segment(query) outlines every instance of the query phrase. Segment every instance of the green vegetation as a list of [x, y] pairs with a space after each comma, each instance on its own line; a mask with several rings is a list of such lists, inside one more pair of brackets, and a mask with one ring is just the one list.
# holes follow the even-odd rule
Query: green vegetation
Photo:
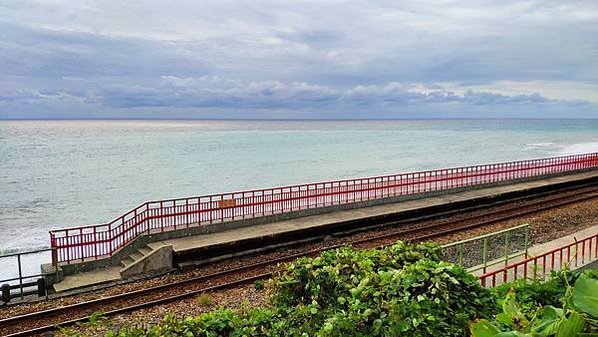
[[[537, 308], [550, 305], [555, 306], [561, 305], [561, 300], [568, 286], [575, 283], [576, 279], [582, 274], [579, 272], [574, 272], [563, 270], [563, 271], [552, 273], [551, 277], [546, 281], [527, 279], [520, 279], [516, 281], [500, 285], [492, 290], [499, 300], [505, 298], [510, 291], [514, 291], [516, 300], [523, 310], [527, 311], [531, 311]], [[594, 270], [588, 270], [583, 273], [591, 277], [598, 279], [598, 273]]]
[[257, 280], [254, 282], [254, 286], [256, 290], [263, 290], [265, 286], [263, 280]]
[[[481, 319], [471, 325], [471, 332], [474, 337], [540, 337], [549, 336], [564, 337], [587, 336], [598, 336], [598, 281], [595, 270], [582, 273], [568, 273], [564, 271], [554, 275], [548, 282], [527, 282], [521, 281], [506, 285], [498, 289], [496, 293], [499, 294], [511, 286], [503, 299], [499, 301], [502, 305], [502, 311], [491, 320]], [[570, 286], [573, 281], [575, 286]]]
[[[98, 328], [102, 326], [107, 319], [104, 315], [104, 313], [100, 311], [96, 311], [91, 314], [87, 322], [79, 323], [75, 324], [79, 327], [88, 328]], [[69, 337], [76, 337], [80, 335], [70, 327], [57, 327], [61, 335]]]
[[[441, 261], [439, 247], [432, 244], [410, 244], [400, 242], [384, 249], [358, 250], [342, 248], [325, 252], [314, 258], [301, 258], [289, 264], [269, 282], [269, 306], [253, 308], [246, 301], [240, 310], [220, 309], [193, 317], [180, 319], [168, 314], [161, 323], [149, 327], [140, 325], [115, 332], [108, 332], [108, 336], [130, 337], [159, 336], [204, 336], [208, 337], [275, 336], [321, 337], [344, 336], [404, 336], [423, 337], [442, 336], [507, 337], [511, 336], [540, 337], [598, 336], [598, 278], [596, 272], [573, 273], [564, 271], [553, 275], [547, 282], [519, 280], [490, 290], [480, 287], [478, 279], [459, 266]], [[209, 297], [199, 296], [198, 303], [208, 305]], [[265, 284], [255, 281], [255, 289], [262, 290]]]
[[117, 336], [338, 336], [463, 336], [469, 333], [468, 325], [475, 318], [491, 318], [497, 311], [495, 298], [490, 291], [481, 287], [477, 279], [459, 266], [439, 261], [440, 253], [438, 246], [430, 244], [415, 245], [400, 242], [384, 249], [358, 250], [342, 248], [325, 252], [315, 258], [301, 258], [287, 265], [285, 270], [274, 277], [270, 284], [271, 296], [269, 306], [236, 311], [221, 309], [192, 318], [178, 319], [168, 315], [161, 324], [149, 327], [140, 326], [119, 331]]
[[398, 243], [388, 248], [357, 251], [347, 248], [326, 252], [313, 259], [302, 258], [289, 265], [284, 273], [277, 275], [272, 283], [274, 291], [271, 303], [288, 318], [288, 329], [296, 335], [306, 334], [312, 336], [375, 336], [398, 335], [421, 336], [463, 336], [470, 320], [476, 317], [486, 317], [494, 313], [494, 301], [489, 291], [480, 287], [476, 279], [460, 267], [439, 261], [439, 248], [429, 244], [414, 245]]
[[204, 293], [204, 294], [199, 295], [197, 299], [198, 304], [202, 306], [208, 306], [212, 304], [212, 301], [209, 295]]

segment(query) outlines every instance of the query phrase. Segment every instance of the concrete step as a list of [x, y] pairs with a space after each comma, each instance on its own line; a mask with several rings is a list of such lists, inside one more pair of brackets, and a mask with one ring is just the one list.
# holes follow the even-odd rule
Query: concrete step
[[[125, 267], [120, 270], [120, 274], [123, 279], [142, 276], [147, 276], [164, 272], [169, 271], [173, 269], [172, 246], [160, 244], [140, 249], [132, 254], [120, 263]], [[142, 253], [146, 251], [146, 255]]]
[[137, 251], [138, 252], [135, 252], [129, 255], [129, 258], [134, 259], [132, 260], [137, 261], [143, 258], [144, 256], [141, 252]]
[[153, 251], [153, 249], [148, 246], [143, 246], [145, 247], [142, 247], [137, 251], [144, 255], [147, 255]]
[[131, 265], [136, 261], [131, 258], [132, 257], [127, 257], [120, 262], [121, 266], [125, 268]]

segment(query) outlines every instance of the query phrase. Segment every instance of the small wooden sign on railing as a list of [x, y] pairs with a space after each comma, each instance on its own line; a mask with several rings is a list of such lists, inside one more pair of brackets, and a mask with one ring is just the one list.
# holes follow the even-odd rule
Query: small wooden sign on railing
[[219, 208], [228, 208], [235, 207], [236, 205], [236, 199], [227, 199], [223, 200], [220, 200], [219, 203]]

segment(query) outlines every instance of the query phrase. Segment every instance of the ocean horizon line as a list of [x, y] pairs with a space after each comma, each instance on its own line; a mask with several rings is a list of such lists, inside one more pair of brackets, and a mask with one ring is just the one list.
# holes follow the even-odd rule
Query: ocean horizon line
[[461, 118], [457, 117], [439, 118], [320, 118], [231, 118], [0, 118], [0, 121], [262, 121], [260, 122], [269, 121], [346, 121], [410, 121], [453, 120], [458, 121], [475, 120], [477, 121], [490, 120], [598, 120], [598, 117], [571, 117], [567, 118], [555, 117], [540, 118], [528, 117], [507, 117], [503, 118], [489, 117], [485, 118], [483, 117]]

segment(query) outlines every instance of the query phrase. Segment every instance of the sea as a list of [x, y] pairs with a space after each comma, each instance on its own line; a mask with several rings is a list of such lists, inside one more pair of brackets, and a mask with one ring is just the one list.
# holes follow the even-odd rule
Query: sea
[[201, 195], [291, 184], [380, 175], [437, 168], [517, 160], [579, 153], [598, 152], [598, 120], [374, 120], [340, 121], [138, 120], [30, 120], [26, 121], [0, 121], [0, 254], [49, 247], [49, 230], [59, 228], [109, 222], [129, 210], [148, 200]]

